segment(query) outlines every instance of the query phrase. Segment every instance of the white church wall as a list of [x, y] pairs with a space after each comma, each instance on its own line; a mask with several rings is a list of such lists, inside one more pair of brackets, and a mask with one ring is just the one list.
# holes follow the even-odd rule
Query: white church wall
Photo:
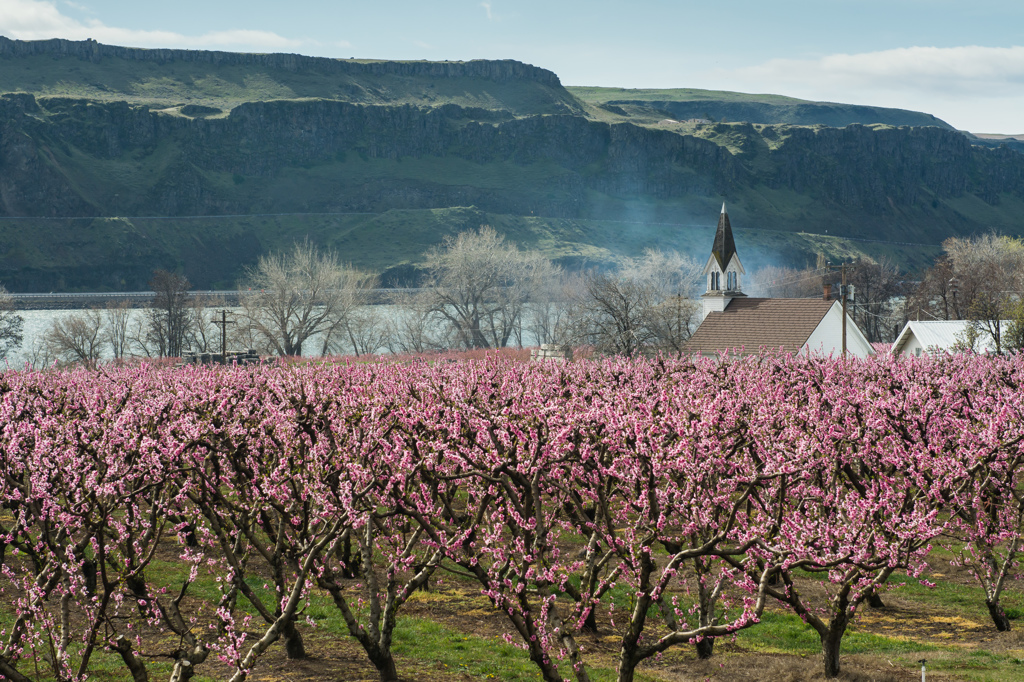
[[[840, 357], [842, 350], [842, 308], [841, 303], [835, 302], [809, 337], [801, 352], [817, 354], [827, 356]], [[847, 315], [847, 353], [857, 357], [864, 358], [873, 354], [873, 349], [851, 318]]]

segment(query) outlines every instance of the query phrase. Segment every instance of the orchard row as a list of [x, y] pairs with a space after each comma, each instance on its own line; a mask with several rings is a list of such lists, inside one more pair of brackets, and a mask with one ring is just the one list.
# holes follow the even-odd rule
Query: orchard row
[[[757, 624], [766, 606], [781, 603], [820, 635], [826, 676], [839, 675], [841, 640], [856, 612], [889, 582], [921, 577], [931, 547], [947, 542], [985, 588], [995, 627], [1010, 627], [999, 600], [1014, 565], [1022, 529], [1021, 462], [1024, 450], [1024, 359], [958, 356], [934, 361], [880, 359], [858, 362], [764, 356], [735, 361], [643, 360], [529, 364], [493, 359], [478, 362], [157, 369], [0, 374], [0, 535], [3, 591], [11, 607], [0, 643], [0, 676], [19, 682], [37, 673], [65, 681], [87, 679], [101, 658], [120, 660], [136, 682], [151, 679], [154, 659], [171, 661], [173, 682], [201, 673], [243, 681], [270, 647], [282, 644], [289, 658], [302, 658], [311, 600], [326, 603], [386, 681], [399, 679], [391, 648], [398, 615], [413, 592], [444, 573], [478, 585], [546, 680], [587, 679], [595, 631], [617, 638], [619, 682], [633, 681], [637, 666], [674, 646], [693, 645], [701, 657], [712, 656], [715, 639]], [[797, 587], [808, 575], [827, 586], [823, 596], [808, 597]]]

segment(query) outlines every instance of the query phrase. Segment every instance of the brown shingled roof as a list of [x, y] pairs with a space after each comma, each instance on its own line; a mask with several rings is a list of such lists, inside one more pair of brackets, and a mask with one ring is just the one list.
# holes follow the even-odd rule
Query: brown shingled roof
[[713, 312], [709, 314], [687, 343], [686, 350], [692, 353], [711, 353], [743, 348], [746, 353], [757, 352], [761, 347], [791, 353], [798, 353], [834, 303], [820, 299], [738, 298], [731, 301], [724, 312]]

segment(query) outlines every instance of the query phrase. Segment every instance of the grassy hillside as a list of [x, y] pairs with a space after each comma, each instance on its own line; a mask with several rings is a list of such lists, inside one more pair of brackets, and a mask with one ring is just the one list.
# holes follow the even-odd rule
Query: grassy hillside
[[[1024, 235], [1024, 157], [1007, 148], [984, 149], [942, 126], [895, 127], [898, 122], [933, 120], [923, 114], [809, 102], [776, 96], [685, 90], [564, 89], [552, 72], [512, 61], [392, 62], [173, 50], [142, 50], [68, 41], [23, 42], [0, 39], [0, 279], [16, 291], [143, 289], [154, 267], [181, 269], [198, 287], [230, 287], [257, 256], [308, 236], [362, 267], [410, 282], [427, 249], [448, 234], [487, 224], [567, 265], [605, 265], [649, 247], [675, 248], [704, 259], [722, 200], [727, 201], [746, 265], [804, 265], [823, 252], [832, 259], [888, 255], [910, 272], [927, 266], [946, 237], [990, 231]], [[663, 107], [717, 104], [782, 115], [784, 110], [851, 116], [864, 109], [903, 120], [838, 127], [763, 123], [665, 124]]]
[[[186, 218], [0, 219], [0, 272], [8, 289], [19, 291], [128, 290], [144, 289], [153, 269], [164, 268], [184, 272], [197, 288], [232, 288], [261, 253], [284, 250], [306, 238], [337, 251], [343, 260], [382, 274], [386, 284], [414, 284], [425, 251], [447, 236], [488, 224], [525, 248], [535, 248], [569, 268], [610, 266], [624, 257], [641, 255], [645, 248], [673, 248], [701, 258], [709, 251], [714, 229], [715, 211], [702, 224], [586, 219], [562, 219], [489, 213], [472, 208], [393, 210], [377, 214], [345, 215], [298, 215]], [[818, 252], [837, 262], [862, 256], [874, 258], [889, 254], [911, 270], [927, 265], [939, 252], [938, 246], [903, 245], [853, 240], [839, 236], [746, 227], [745, 218], [734, 218], [737, 246], [748, 269], [777, 264], [802, 266], [814, 263]]]
[[700, 118], [718, 121], [738, 121], [764, 124], [821, 125], [840, 127], [856, 123], [919, 126], [936, 126], [947, 129], [953, 129], [949, 124], [929, 114], [900, 109], [804, 100], [772, 94], [758, 94], [692, 89], [634, 89], [570, 86], [566, 89], [587, 105], [593, 115], [604, 118], [609, 115], [648, 122], [666, 118], [682, 120]]
[[[88, 41], [11, 41], [0, 37], [0, 92], [142, 104], [184, 115], [221, 116], [243, 102], [289, 99], [330, 99], [355, 103], [432, 106], [448, 104], [508, 111], [517, 114], [579, 113], [581, 109], [576, 99], [564, 90], [553, 73], [516, 62], [409, 62], [301, 57], [297, 55], [241, 55], [181, 50], [142, 50], [99, 45]], [[196, 58], [214, 54], [212, 59]], [[56, 43], [49, 50], [45, 43]]]

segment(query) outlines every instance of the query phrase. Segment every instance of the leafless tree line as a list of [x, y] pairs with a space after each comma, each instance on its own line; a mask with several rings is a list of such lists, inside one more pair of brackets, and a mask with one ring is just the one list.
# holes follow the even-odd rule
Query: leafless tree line
[[966, 348], [975, 349], [979, 340], [990, 339], [997, 352], [1021, 350], [1024, 346], [1024, 240], [989, 234], [970, 238], [950, 238], [943, 243], [944, 253], [924, 275], [910, 302], [911, 313], [919, 315], [921, 319], [950, 320], [970, 320], [971, 324], [963, 341]]
[[[394, 292], [380, 305], [373, 305], [380, 278], [342, 263], [336, 254], [303, 242], [287, 253], [264, 256], [247, 273], [239, 288], [240, 309], [230, 316], [226, 333], [230, 349], [253, 349], [262, 355], [402, 354], [445, 350], [521, 346], [526, 342], [590, 346], [600, 353], [630, 355], [653, 352], [679, 354], [700, 322], [701, 265], [687, 255], [650, 249], [638, 258], [624, 258], [615, 269], [567, 272], [536, 251], [520, 248], [489, 227], [449, 237], [425, 255], [422, 287]], [[847, 310], [871, 342], [892, 342], [908, 319], [973, 319], [979, 332], [992, 334], [1003, 348], [1020, 348], [1024, 329], [1024, 245], [1018, 240], [990, 236], [946, 241], [944, 256], [917, 282], [912, 282], [887, 258], [857, 260], [846, 268], [853, 295]], [[59, 316], [29, 354], [34, 365], [80, 363], [93, 366], [103, 357], [176, 357], [186, 350], [219, 352], [222, 334], [212, 317], [223, 302], [189, 295], [189, 282], [180, 275], [160, 271], [149, 284], [156, 294], [149, 308], [135, 313], [123, 303]], [[840, 271], [820, 257], [814, 268], [765, 267], [751, 275], [746, 289], [752, 295], [772, 297], [821, 297], [823, 285], [838, 285]], [[4, 350], [4, 324], [10, 324], [0, 304], [0, 350]], [[1016, 314], [1021, 324], [993, 325], [989, 320], [1012, 319]]]
[[[846, 264], [846, 280], [849, 287], [848, 314], [871, 343], [892, 343], [908, 319], [908, 297], [914, 290], [915, 283], [890, 259], [884, 256], [874, 260], [863, 257]], [[751, 294], [758, 296], [784, 298], [821, 298], [828, 287], [830, 298], [838, 299], [841, 285], [841, 266], [829, 263], [825, 256], [820, 254], [814, 267], [797, 268], [774, 266], [764, 267], [751, 276]]]
[[424, 286], [414, 293], [400, 294], [393, 299], [397, 313], [388, 320], [386, 348], [395, 353], [450, 348], [490, 348], [523, 344], [524, 337], [543, 344], [589, 345], [599, 352], [632, 355], [650, 351], [679, 352], [699, 322], [699, 306], [694, 299], [701, 275], [697, 262], [675, 252], [647, 251], [641, 258], [625, 259], [615, 271], [566, 272], [536, 251], [522, 250], [488, 226], [449, 238], [427, 254]]
[[12, 299], [4, 286], [0, 285], [0, 360], [5, 359], [10, 352], [19, 348], [23, 340], [23, 318], [15, 312]]
[[[631, 354], [657, 350], [678, 353], [699, 322], [696, 288], [701, 277], [697, 263], [675, 252], [649, 251], [639, 258], [624, 260], [616, 270], [567, 273], [538, 252], [521, 249], [487, 226], [451, 237], [426, 254], [422, 287], [389, 295], [384, 306], [371, 305], [380, 278], [343, 264], [335, 254], [304, 242], [289, 253], [264, 256], [247, 272], [239, 290], [240, 309], [231, 314], [226, 332], [229, 347], [277, 356], [395, 353], [418, 353], [441, 350], [522, 346], [525, 339], [543, 343], [589, 345], [601, 352]], [[148, 308], [133, 311], [125, 302], [59, 315], [29, 352], [29, 359], [36, 367], [56, 363], [95, 366], [102, 358], [179, 357], [184, 351], [219, 352], [221, 332], [214, 317], [224, 302], [190, 295], [188, 281], [180, 275], [158, 270], [149, 284], [156, 294]]]

